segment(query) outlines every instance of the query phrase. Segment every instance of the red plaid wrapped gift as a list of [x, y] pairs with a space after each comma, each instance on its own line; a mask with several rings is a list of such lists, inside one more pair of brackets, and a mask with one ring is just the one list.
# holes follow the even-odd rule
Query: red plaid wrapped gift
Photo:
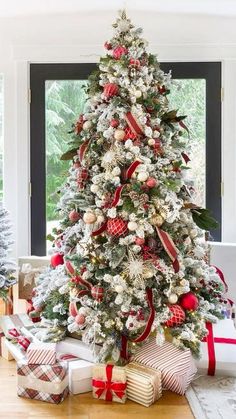
[[110, 364], [97, 364], [93, 366], [93, 376], [92, 381], [93, 393], [93, 397], [98, 399], [102, 399], [108, 401], [114, 401], [122, 403], [125, 403], [126, 399], [126, 389], [127, 385], [126, 378], [126, 373], [124, 368], [115, 366]]
[[39, 365], [27, 364], [27, 360], [22, 360], [17, 363], [17, 392], [18, 396], [34, 399], [56, 404], [61, 402], [69, 395], [67, 364], [62, 362], [59, 362], [53, 365]]
[[182, 395], [186, 392], [187, 388], [195, 374], [197, 370], [193, 359], [190, 350], [182, 350], [175, 347], [172, 343], [166, 342], [161, 346], [156, 345], [155, 338], [151, 338], [148, 342], [138, 349], [132, 360], [143, 365], [159, 370], [162, 376], [162, 385], [164, 389], [167, 389]]
[[39, 364], [54, 365], [56, 362], [56, 344], [54, 343], [38, 342], [40, 343], [31, 343], [28, 348], [27, 352], [27, 356], [28, 364]]

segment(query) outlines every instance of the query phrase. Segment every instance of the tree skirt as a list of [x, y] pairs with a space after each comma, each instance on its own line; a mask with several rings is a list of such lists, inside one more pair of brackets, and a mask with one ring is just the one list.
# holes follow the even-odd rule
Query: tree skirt
[[191, 385], [187, 391], [186, 396], [194, 416], [197, 419], [236, 419], [236, 378], [223, 377], [217, 377], [201, 376], [192, 382]]

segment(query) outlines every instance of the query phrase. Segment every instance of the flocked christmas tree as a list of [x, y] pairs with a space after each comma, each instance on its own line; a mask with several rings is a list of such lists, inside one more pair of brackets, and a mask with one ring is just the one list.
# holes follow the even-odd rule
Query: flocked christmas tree
[[62, 337], [66, 329], [79, 334], [84, 342], [102, 344], [98, 360], [120, 362], [151, 334], [155, 334], [158, 345], [168, 336], [177, 346], [190, 348], [194, 354], [198, 355], [200, 339], [206, 334], [205, 321], [217, 321], [221, 314], [223, 301], [222, 284], [214, 268], [208, 266], [205, 231], [215, 226], [215, 222], [209, 215], [208, 211], [194, 205], [190, 189], [183, 178], [188, 162], [187, 151], [190, 140], [183, 116], [168, 107], [168, 94], [171, 88], [171, 76], [163, 73], [155, 56], [146, 51], [147, 43], [141, 36], [141, 29], [135, 29], [123, 11], [114, 25], [115, 33], [112, 39], [105, 43], [106, 56], [101, 59], [96, 71], [90, 77], [87, 91], [88, 99], [84, 113], [75, 124], [70, 150], [61, 158], [74, 160], [63, 189], [59, 207], [62, 215], [61, 227], [54, 242], [55, 252], [51, 261], [52, 267], [39, 277], [34, 302], [35, 307], [51, 325], [43, 339], [56, 340]]
[[12, 243], [11, 234], [11, 227], [8, 213], [3, 207], [1, 202], [0, 205], [0, 298], [7, 299], [8, 293], [9, 288], [16, 283], [15, 274], [16, 267], [13, 262], [9, 260], [10, 247]]

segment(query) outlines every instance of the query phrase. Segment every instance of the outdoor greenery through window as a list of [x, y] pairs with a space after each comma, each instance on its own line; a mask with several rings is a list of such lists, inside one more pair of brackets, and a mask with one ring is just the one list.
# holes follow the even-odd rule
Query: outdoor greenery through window
[[[53, 227], [57, 226], [60, 215], [56, 212], [56, 207], [60, 197], [58, 192], [61, 186], [65, 181], [70, 162], [60, 160], [60, 156], [67, 150], [69, 134], [72, 125], [83, 110], [86, 98], [84, 87], [87, 81], [81, 80], [48, 80], [45, 84], [46, 108], [46, 200], [47, 234], [51, 233]], [[192, 170], [187, 171], [186, 176], [194, 181], [196, 192], [195, 203], [205, 207], [205, 127], [206, 123], [205, 118], [205, 104], [206, 88], [204, 79], [184, 79], [182, 80], [175, 80], [169, 98], [172, 109], [178, 109], [180, 115], [188, 115], [185, 122], [190, 131], [189, 147], [190, 151], [189, 156], [191, 160], [189, 164]], [[1, 139], [1, 106], [0, 108], [0, 141]], [[0, 86], [0, 107], [1, 105], [1, 88]], [[52, 244], [48, 242], [48, 250]]]
[[0, 200], [2, 200], [3, 196], [3, 75], [0, 74]]

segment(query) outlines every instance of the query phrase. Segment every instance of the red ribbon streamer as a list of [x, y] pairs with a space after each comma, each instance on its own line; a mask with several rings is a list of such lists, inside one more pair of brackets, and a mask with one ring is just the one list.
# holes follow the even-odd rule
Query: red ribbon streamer
[[131, 112], [127, 112], [125, 116], [125, 119], [128, 125], [132, 131], [136, 134], [141, 135], [143, 134], [143, 130], [141, 126]]
[[26, 351], [31, 342], [29, 339], [21, 335], [20, 334], [17, 330], [18, 329], [13, 328], [13, 329], [8, 330], [8, 334], [15, 338], [18, 344], [23, 347], [24, 350]]
[[185, 162], [186, 165], [190, 160], [189, 156], [183, 152], [181, 154]]
[[126, 185], [121, 185], [118, 187], [117, 188], [115, 192], [113, 200], [111, 204], [111, 207], [116, 207], [119, 201], [123, 190]]
[[89, 140], [87, 140], [83, 142], [79, 148], [79, 149], [78, 153], [80, 162], [81, 164], [84, 158], [84, 155], [87, 150], [89, 144]]
[[216, 362], [215, 351], [214, 343], [232, 344], [236, 345], [236, 339], [229, 338], [215, 337], [214, 338], [213, 331], [213, 327], [212, 323], [208, 322], [207, 321], [206, 326], [206, 327], [208, 331], [208, 335], [202, 339], [202, 342], [206, 342], [207, 343], [208, 355], [208, 375], [213, 376], [215, 375]]
[[[146, 296], [150, 310], [150, 313], [144, 331], [135, 339], [130, 339], [131, 342], [136, 343], [144, 341], [149, 335], [151, 331], [151, 329], [155, 316], [155, 309], [153, 303], [153, 296], [152, 289], [147, 287], [146, 292]], [[121, 357], [125, 359], [128, 359], [128, 355], [127, 346], [128, 340], [126, 336], [122, 335], [121, 344]]]
[[114, 365], [110, 364], [106, 365], [106, 374], [107, 380], [105, 381], [100, 380], [92, 379], [92, 386], [96, 388], [97, 388], [96, 393], [99, 399], [104, 392], [105, 392], [105, 400], [108, 401], [112, 401], [113, 399], [113, 394], [114, 394], [121, 399], [125, 394], [125, 392], [127, 385], [126, 383], [112, 381], [112, 374], [114, 366]]
[[177, 249], [173, 241], [167, 232], [164, 231], [157, 227], [156, 226], [157, 233], [160, 240], [166, 252], [172, 261], [175, 272], [176, 274], [179, 270], [179, 263], [177, 258], [178, 252], [177, 254]]
[[107, 225], [107, 221], [105, 221], [98, 230], [94, 231], [93, 231], [91, 235], [94, 236], [100, 235], [100, 234], [106, 230]]
[[130, 179], [135, 170], [141, 163], [140, 161], [134, 161], [127, 170], [126, 173], [126, 178], [129, 179]]

